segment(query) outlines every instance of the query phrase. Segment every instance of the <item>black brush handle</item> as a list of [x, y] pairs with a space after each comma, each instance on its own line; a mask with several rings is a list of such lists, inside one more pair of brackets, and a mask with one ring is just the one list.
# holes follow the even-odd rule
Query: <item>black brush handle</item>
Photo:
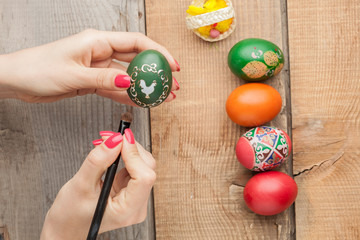
[[[103, 216], [104, 213], [106, 208], [107, 202], [116, 173], [119, 162], [121, 156], [121, 152], [115, 161], [107, 170], [105, 177], [104, 182], [98, 201], [93, 217], [90, 228], [88, 233], [87, 240], [96, 240]], [[130, 122], [122, 121], [121, 120], [118, 132], [122, 134], [124, 134], [125, 129], [129, 128], [130, 126]]]

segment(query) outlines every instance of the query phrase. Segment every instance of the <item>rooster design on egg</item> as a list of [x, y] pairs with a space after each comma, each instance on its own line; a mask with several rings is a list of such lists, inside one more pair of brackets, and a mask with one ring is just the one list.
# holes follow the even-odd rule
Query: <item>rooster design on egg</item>
[[165, 57], [159, 52], [155, 50], [145, 50], [137, 55], [131, 62], [127, 70], [127, 72], [131, 78], [131, 84], [127, 91], [130, 98], [134, 103], [141, 107], [148, 108], [157, 106], [163, 102], [170, 94], [172, 86], [172, 74], [170, 66]]
[[152, 84], [149, 86], [147, 86], [145, 80], [141, 79], [139, 83], [139, 85], [141, 88], [141, 92], [147, 95], [144, 97], [148, 99], [151, 97], [149, 95], [153, 93], [155, 89], [154, 87], [157, 85], [156, 82], [156, 80], [153, 80]]

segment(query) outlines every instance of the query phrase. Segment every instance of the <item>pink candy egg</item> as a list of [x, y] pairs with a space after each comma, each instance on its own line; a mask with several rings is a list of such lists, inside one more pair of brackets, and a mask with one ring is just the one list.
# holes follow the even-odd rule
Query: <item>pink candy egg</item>
[[217, 38], [220, 34], [220, 32], [219, 31], [215, 29], [211, 29], [210, 32], [210, 37], [215, 38]]

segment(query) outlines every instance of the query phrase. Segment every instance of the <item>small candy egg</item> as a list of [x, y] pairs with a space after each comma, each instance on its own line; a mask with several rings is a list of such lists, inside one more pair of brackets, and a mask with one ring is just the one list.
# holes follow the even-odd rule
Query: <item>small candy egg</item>
[[219, 31], [215, 29], [211, 29], [210, 32], [210, 37], [214, 38], [218, 38], [216, 37], [220, 36], [220, 32]]
[[145, 50], [137, 55], [131, 62], [128, 67], [127, 72], [131, 78], [131, 84], [127, 91], [130, 98], [134, 103], [141, 107], [148, 108], [157, 106], [163, 102], [170, 94], [172, 86], [172, 72], [169, 64], [165, 57], [159, 52], [155, 50]]
[[265, 171], [270, 170], [281, 165], [287, 158], [291, 152], [291, 141], [289, 137], [283, 130], [274, 127], [260, 126], [252, 129], [245, 133], [238, 141], [236, 147], [236, 155], [239, 162], [245, 167], [252, 171]]
[[269, 41], [263, 39], [253, 38], [249, 38], [238, 42], [232, 47], [228, 55], [228, 65], [232, 72], [238, 77], [248, 81], [260, 81], [265, 80], [271, 77], [276, 75], [280, 72], [283, 67], [284, 63], [284, 58], [283, 53], [279, 47], [273, 43]]

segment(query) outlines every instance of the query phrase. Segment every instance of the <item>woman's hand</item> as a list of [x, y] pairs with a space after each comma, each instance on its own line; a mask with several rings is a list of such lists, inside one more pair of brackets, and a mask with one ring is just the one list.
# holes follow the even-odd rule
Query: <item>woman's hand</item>
[[[65, 98], [94, 93], [101, 96], [110, 98], [121, 103], [135, 106], [128, 96], [126, 90], [130, 85], [130, 77], [126, 74], [126, 67], [113, 59], [123, 62], [129, 62], [140, 52], [147, 49], [155, 49], [162, 53], [167, 59], [173, 72], [181, 70], [176, 61], [165, 48], [140, 33], [99, 31], [90, 29], [55, 42], [5, 55], [0, 55], [0, 98], [17, 98], [27, 102], [51, 102]], [[179, 89], [179, 85], [175, 78], [172, 91]], [[177, 96], [172, 92], [166, 101], [170, 101]]]
[[147, 213], [147, 205], [149, 196], [156, 177], [155, 170], [155, 161], [151, 154], [145, 150], [142, 146], [136, 143], [133, 135], [130, 129], [126, 129], [124, 137], [119, 133], [105, 132], [101, 132], [103, 136], [108, 135], [112, 135], [109, 137], [103, 137], [103, 140], [94, 141], [94, 144], [101, 144], [92, 150], [75, 176], [61, 188], [52, 206], [46, 216], [41, 236], [41, 240], [51, 239], [52, 240], [63, 239], [81, 240], [86, 239], [101, 190], [102, 182], [101, 177], [106, 170], [115, 160], [120, 152], [121, 152], [125, 167], [118, 172], [115, 177], [101, 225], [100, 232], [103, 232], [139, 223], [145, 220]]

